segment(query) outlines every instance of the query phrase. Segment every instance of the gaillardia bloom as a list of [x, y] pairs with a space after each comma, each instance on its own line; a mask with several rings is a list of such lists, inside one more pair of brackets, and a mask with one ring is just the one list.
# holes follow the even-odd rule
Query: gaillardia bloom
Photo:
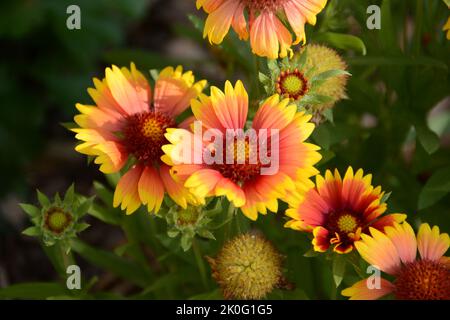
[[[321, 158], [316, 145], [305, 142], [314, 129], [314, 124], [309, 122], [311, 116], [297, 111], [297, 106], [289, 104], [289, 99], [280, 100], [279, 95], [274, 95], [263, 102], [256, 113], [250, 129], [245, 130], [248, 108], [248, 96], [242, 82], [238, 81], [234, 87], [227, 80], [224, 93], [216, 87], [211, 87], [211, 96], [200, 95], [199, 100], [191, 101], [191, 108], [195, 117], [207, 131], [215, 132], [219, 137], [214, 142], [183, 129], [170, 129], [166, 135], [171, 144], [162, 147], [166, 155], [161, 158], [167, 163], [173, 165], [173, 173], [199, 200], [209, 196], [225, 196], [249, 218], [256, 221], [258, 213], [266, 214], [268, 209], [274, 212], [278, 210], [278, 199], [284, 199], [288, 190], [295, 190], [295, 184], [313, 183], [308, 178], [318, 173], [314, 166]], [[230, 132], [239, 131], [246, 135], [250, 132], [254, 133], [253, 143], [247, 137], [240, 153], [236, 137], [231, 142], [227, 137]], [[205, 157], [206, 153], [214, 154], [218, 161], [208, 162]], [[190, 150], [191, 157], [186, 160], [178, 150]], [[264, 148], [268, 151], [269, 159], [263, 159]], [[264, 171], [270, 168], [275, 169], [270, 174]], [[180, 139], [181, 135], [190, 139]], [[197, 163], [194, 159], [201, 159]], [[195, 143], [196, 139], [201, 141]]]
[[212, 276], [217, 281], [221, 288], [225, 299], [259, 299], [263, 298], [275, 288], [283, 282], [283, 278], [281, 269], [282, 265], [282, 257], [269, 241], [258, 235], [254, 234], [243, 234], [227, 242], [214, 259], [209, 257], [207, 258], [212, 270]]
[[196, 98], [206, 85], [205, 79], [196, 83], [191, 71], [183, 73], [182, 67], [167, 67], [160, 72], [153, 91], [145, 78], [132, 63], [131, 69], [114, 67], [106, 69], [106, 77], [102, 80], [94, 79], [95, 88], [87, 89], [96, 106], [77, 104], [77, 109], [82, 113], [73, 118], [80, 128], [71, 129], [76, 133], [76, 138], [84, 142], [75, 147], [78, 152], [95, 157], [95, 163], [100, 164], [100, 170], [105, 173], [115, 173], [122, 169], [131, 157], [135, 164], [121, 177], [114, 194], [114, 207], [120, 206], [129, 215], [142, 205], [147, 205], [148, 210], [158, 212], [166, 190], [176, 203], [185, 208], [188, 203], [197, 203], [190, 193], [171, 177], [168, 166], [160, 161], [161, 146], [167, 142], [164, 136], [167, 128], [178, 127], [175, 118], [187, 108], [191, 99]]
[[333, 176], [330, 170], [326, 170], [325, 178], [320, 175], [316, 175], [316, 186], [299, 196], [297, 203], [291, 208], [286, 211], [286, 215], [293, 218], [284, 225], [295, 230], [312, 232], [314, 237], [312, 243], [315, 251], [326, 252], [331, 245], [336, 253], [349, 253], [354, 247], [354, 242], [360, 239], [362, 233], [367, 233], [370, 227], [381, 230], [386, 226], [391, 225], [395, 222], [402, 222], [407, 216], [403, 214], [391, 214], [380, 217], [386, 210], [386, 204], [381, 202], [384, 194], [379, 187], [374, 188], [371, 184], [371, 174], [363, 176], [363, 170], [359, 169], [354, 175], [353, 169], [349, 166], [343, 180], [336, 169]]
[[[409, 224], [405, 222], [401, 224], [396, 223], [392, 226], [386, 227], [383, 233], [370, 227], [371, 236], [363, 234], [361, 240], [355, 243], [356, 248], [364, 260], [395, 278], [393, 282], [381, 278], [378, 288], [368, 284], [368, 278], [357, 282], [353, 286], [342, 291], [342, 295], [358, 300], [371, 300], [380, 298], [392, 292], [397, 300], [450, 300], [450, 258], [443, 256], [448, 249], [450, 242], [448, 233], [440, 233], [438, 226], [431, 227], [427, 224], [422, 224], [416, 237], [413, 230]], [[418, 248], [420, 258], [416, 257]]]
[[308, 110], [308, 112], [315, 114], [321, 113], [325, 109], [330, 108], [339, 100], [346, 97], [345, 90], [347, 79], [350, 74], [346, 71], [347, 67], [345, 62], [334, 50], [322, 45], [309, 44], [305, 47], [291, 59], [286, 58], [278, 62], [272, 61], [268, 61], [268, 75], [260, 74], [260, 80], [268, 94], [277, 93], [283, 97], [288, 98], [299, 107]]
[[[306, 42], [306, 37], [304, 27], [306, 22], [313, 25], [316, 23], [316, 15], [322, 11], [326, 4], [327, 0], [197, 0], [197, 9], [203, 8], [208, 15], [204, 29], [204, 37], [208, 37], [210, 42], [216, 44], [220, 44], [229, 30], [230, 26], [234, 29], [241, 39], [246, 40], [250, 37], [250, 42], [252, 50], [255, 54], [273, 59], [280, 57], [285, 57], [291, 50], [291, 46], [297, 44], [301, 41]], [[293, 41], [292, 35], [287, 26], [288, 23], [295, 34], [297, 40]], [[248, 15], [248, 24], [247, 26], [246, 12]]]

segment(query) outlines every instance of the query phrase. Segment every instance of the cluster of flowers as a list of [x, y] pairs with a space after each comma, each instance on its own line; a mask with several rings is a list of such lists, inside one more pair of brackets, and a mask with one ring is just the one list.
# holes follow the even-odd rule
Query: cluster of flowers
[[[449, 258], [443, 257], [449, 246], [449, 235], [438, 232], [440, 228], [422, 224], [416, 237], [404, 214], [395, 213], [387, 214], [386, 196], [381, 188], [372, 186], [372, 176], [349, 167], [343, 176], [337, 171], [326, 171], [323, 177], [315, 167], [321, 158], [319, 146], [306, 142], [324, 113], [345, 96], [345, 87], [348, 76], [345, 63], [332, 49], [319, 45], [307, 45], [294, 54], [291, 46], [305, 40], [304, 24], [314, 24], [317, 15], [326, 4], [326, 0], [197, 0], [197, 6], [209, 13], [203, 33], [214, 44], [220, 43], [232, 26], [242, 40], [249, 38], [253, 53], [272, 59], [285, 58], [280, 62], [269, 61], [269, 75], [259, 75], [268, 95], [260, 103], [255, 115], [249, 120], [249, 98], [243, 83], [238, 80], [234, 85], [227, 81], [223, 90], [212, 85], [209, 95], [202, 93], [207, 85], [206, 80], [196, 81], [191, 71], [184, 72], [181, 66], [164, 68], [156, 78], [153, 87], [132, 62], [130, 68], [107, 67], [104, 80], [94, 79], [94, 87], [87, 90], [96, 105], [76, 104], [80, 114], [75, 117], [77, 128], [72, 129], [81, 143], [76, 146], [76, 151], [91, 156], [104, 174], [124, 172], [115, 189], [113, 205], [131, 214], [144, 204], [149, 212], [159, 213], [166, 193], [181, 210], [169, 209], [170, 221], [184, 221], [173, 233], [174, 237], [203, 215], [201, 209], [210, 198], [224, 196], [233, 208], [239, 208], [248, 219], [255, 220], [269, 211], [278, 212], [278, 199], [290, 205], [285, 213], [288, 218], [285, 227], [312, 234], [312, 248], [318, 252], [332, 251], [344, 255], [356, 249], [363, 259], [397, 279], [393, 281], [383, 280], [379, 289], [369, 289], [364, 279], [341, 293], [355, 299], [375, 299], [393, 292], [398, 299], [450, 299]], [[214, 277], [222, 287], [225, 297], [246, 298], [262, 298], [283, 280], [281, 269], [282, 256], [261, 236], [245, 234], [227, 243], [215, 259], [209, 258]], [[173, 150], [183, 144], [179, 134], [193, 135], [192, 123], [200, 120], [204, 129], [225, 133], [229, 130], [265, 130], [270, 133], [263, 143], [271, 144], [271, 132], [278, 132], [278, 171], [270, 175], [261, 174], [262, 162], [249, 163], [250, 147], [246, 146], [243, 163], [194, 163], [175, 158]], [[201, 138], [196, 145], [186, 146], [193, 156], [204, 154], [211, 142]], [[193, 115], [180, 122], [180, 117], [189, 107]], [[205, 232], [204, 223], [196, 229], [189, 229], [192, 234]], [[295, 42], [285, 24], [289, 24], [296, 37]], [[420, 258], [415, 257], [418, 248]]]

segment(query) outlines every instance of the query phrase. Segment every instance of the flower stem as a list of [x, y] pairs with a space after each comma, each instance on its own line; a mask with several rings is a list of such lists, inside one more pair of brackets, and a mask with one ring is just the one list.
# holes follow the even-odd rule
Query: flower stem
[[196, 239], [194, 238], [192, 242], [192, 246], [197, 264], [198, 268], [200, 272], [201, 278], [205, 289], [208, 290], [208, 282], [204, 260], [199, 246]]

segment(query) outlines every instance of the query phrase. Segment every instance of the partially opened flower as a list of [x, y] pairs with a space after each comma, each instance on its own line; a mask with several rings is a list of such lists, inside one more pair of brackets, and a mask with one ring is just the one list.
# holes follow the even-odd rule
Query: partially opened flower
[[347, 67], [345, 62], [334, 50], [322, 45], [310, 44], [306, 46], [291, 59], [286, 58], [278, 62], [272, 61], [268, 61], [268, 75], [260, 74], [260, 79], [267, 93], [270, 94], [277, 93], [284, 97], [290, 98], [292, 102], [314, 114], [318, 115], [326, 109], [333, 107], [336, 102], [346, 97], [345, 93], [347, 80], [350, 74], [346, 71]]
[[160, 72], [153, 91], [146, 79], [135, 67], [132, 62], [131, 69], [114, 67], [106, 69], [106, 77], [102, 80], [94, 79], [95, 88], [90, 88], [88, 91], [96, 105], [92, 106], [79, 104], [75, 105], [82, 114], [75, 116], [75, 122], [81, 127], [72, 130], [76, 133], [76, 138], [84, 142], [75, 147], [78, 152], [95, 157], [95, 163], [100, 164], [100, 170], [105, 173], [112, 173], [120, 171], [131, 157], [134, 161], [133, 166], [121, 177], [114, 194], [114, 207], [120, 206], [129, 215], [142, 205], [147, 205], [148, 210], [157, 212], [161, 205], [165, 191], [180, 205], [185, 208], [188, 203], [196, 204], [196, 201], [186, 189], [172, 178], [169, 172], [169, 167], [160, 161], [161, 146], [167, 142], [164, 136], [166, 129], [178, 126], [175, 118], [187, 108], [191, 99], [196, 98], [206, 85], [206, 80], [195, 82], [191, 71], [183, 73], [181, 65], [176, 68], [168, 67]]
[[[208, 37], [211, 43], [220, 44], [231, 27], [236, 31], [240, 38], [246, 40], [250, 37], [250, 42], [252, 50], [255, 54], [273, 59], [286, 56], [291, 50], [291, 46], [306, 41], [305, 29], [305, 23], [316, 25], [316, 15], [322, 11], [326, 4], [326, 0], [213, 0], [197, 0], [197, 9], [203, 8], [208, 15], [204, 29], [204, 37]], [[296, 38], [294, 42], [290, 29], [294, 32]]]
[[354, 242], [360, 239], [362, 233], [368, 233], [370, 227], [381, 230], [385, 227], [404, 220], [407, 216], [403, 214], [391, 214], [382, 216], [388, 206], [382, 200], [384, 194], [379, 186], [375, 188], [371, 185], [371, 174], [364, 176], [362, 168], [354, 174], [353, 169], [349, 166], [343, 180], [336, 169], [334, 175], [327, 169], [325, 176], [317, 175], [315, 187], [305, 192], [298, 197], [298, 202], [285, 212], [292, 219], [284, 225], [295, 230], [312, 232], [314, 237], [312, 243], [315, 251], [326, 252], [331, 245], [334, 251], [340, 253], [349, 253], [354, 247]]
[[42, 193], [37, 191], [38, 198], [40, 206], [39, 207], [29, 204], [20, 204], [21, 208], [28, 214], [31, 219], [33, 226], [23, 231], [24, 235], [39, 237], [45, 246], [52, 246], [58, 243], [65, 251], [70, 251], [70, 240], [76, 237], [78, 233], [86, 229], [89, 225], [81, 220], [82, 218], [90, 209], [94, 198], [85, 198], [75, 193], [74, 184], [66, 192], [62, 200], [58, 192], [52, 200]]
[[[256, 220], [259, 213], [266, 214], [268, 209], [274, 212], [278, 210], [278, 199], [284, 199], [288, 190], [295, 189], [295, 184], [304, 184], [313, 183], [308, 179], [318, 171], [313, 167], [321, 158], [316, 145], [305, 142], [315, 128], [309, 121], [312, 116], [297, 112], [297, 106], [289, 104], [289, 99], [280, 100], [279, 95], [273, 95], [261, 104], [253, 120], [251, 128], [245, 129], [248, 110], [248, 95], [243, 85], [239, 80], [234, 87], [227, 80], [224, 93], [216, 87], [211, 87], [211, 96], [201, 95], [199, 100], [192, 100], [191, 107], [194, 115], [210, 133], [216, 133], [217, 139], [203, 138], [189, 131], [180, 129], [174, 130], [170, 129], [166, 135], [171, 144], [162, 147], [165, 153], [163, 160], [172, 165], [174, 173], [196, 197], [201, 198], [224, 195], [250, 219]], [[238, 144], [238, 134], [229, 141], [228, 136], [236, 132], [241, 132], [243, 136], [241, 150]], [[186, 160], [181, 151], [188, 150], [191, 156]], [[207, 161], [206, 154], [212, 155], [214, 161]], [[189, 138], [179, 139], [183, 136]]]
[[[448, 233], [440, 233], [438, 226], [431, 227], [427, 224], [422, 224], [416, 237], [413, 230], [409, 224], [405, 222], [401, 224], [396, 223], [392, 226], [385, 228], [385, 234], [373, 228], [370, 229], [371, 236], [363, 234], [361, 240], [355, 243], [356, 248], [364, 260], [395, 278], [392, 282], [382, 278], [379, 286], [368, 285], [368, 279], [361, 280], [349, 288], [342, 291], [342, 295], [359, 300], [371, 300], [380, 298], [388, 294], [393, 293], [396, 299], [405, 300], [450, 300], [450, 259], [443, 256], [449, 248], [450, 241]], [[416, 256], [418, 249], [420, 257]]]

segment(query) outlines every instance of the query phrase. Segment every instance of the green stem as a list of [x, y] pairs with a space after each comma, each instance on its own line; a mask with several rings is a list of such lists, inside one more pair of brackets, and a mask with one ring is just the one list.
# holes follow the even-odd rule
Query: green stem
[[236, 213], [236, 209], [232, 202], [230, 202], [229, 205], [226, 218], [228, 222], [228, 224], [226, 230], [225, 237], [228, 238], [231, 236], [232, 227], [233, 223], [233, 219], [235, 218]]
[[194, 237], [192, 244], [193, 249], [198, 268], [201, 276], [202, 282], [206, 290], [208, 290], [208, 281], [205, 264], [202, 255], [201, 251], [196, 239]]

